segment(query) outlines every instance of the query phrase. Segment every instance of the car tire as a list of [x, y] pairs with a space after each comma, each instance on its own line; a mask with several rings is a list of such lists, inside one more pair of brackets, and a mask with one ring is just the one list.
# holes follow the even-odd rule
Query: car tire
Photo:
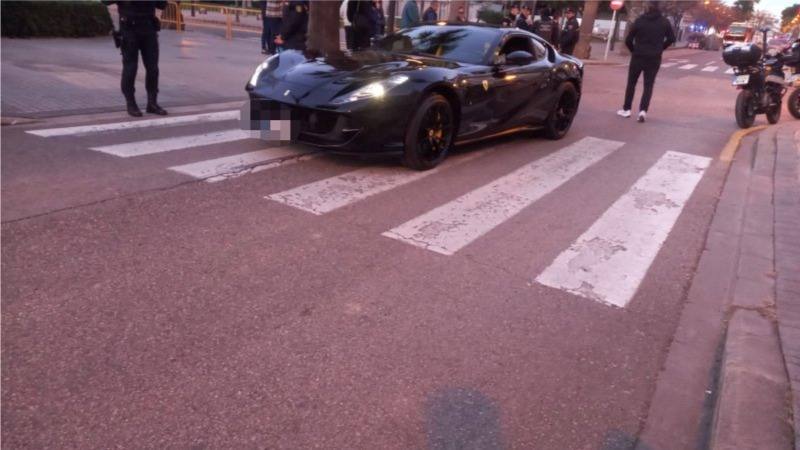
[[410, 121], [405, 134], [404, 145], [403, 164], [410, 168], [417, 170], [426, 170], [434, 168], [445, 159], [453, 145], [456, 129], [456, 117], [450, 102], [443, 96], [439, 94], [430, 94], [419, 104]]
[[792, 92], [788, 97], [787, 102], [787, 106], [790, 113], [795, 119], [800, 119], [800, 88], [795, 88]]
[[735, 111], [736, 121], [738, 126], [743, 129], [751, 127], [755, 120], [754, 104], [753, 106], [754, 98], [753, 94], [750, 90], [742, 89], [738, 95], [736, 100]]
[[553, 107], [544, 124], [544, 133], [547, 138], [554, 140], [559, 140], [565, 136], [571, 126], [578, 109], [579, 101], [579, 95], [573, 83], [565, 82], [559, 86], [556, 97], [557, 99]]

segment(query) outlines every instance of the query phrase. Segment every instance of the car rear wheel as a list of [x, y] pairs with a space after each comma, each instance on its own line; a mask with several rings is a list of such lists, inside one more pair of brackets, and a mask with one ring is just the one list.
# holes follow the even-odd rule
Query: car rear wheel
[[453, 144], [455, 131], [455, 117], [452, 107], [444, 96], [437, 94], [432, 94], [424, 99], [413, 115], [406, 132], [403, 162], [407, 167], [417, 170], [427, 170], [434, 167], [444, 160]]
[[572, 83], [566, 82], [559, 85], [557, 96], [558, 99], [546, 121], [544, 131], [546, 136], [551, 139], [556, 140], [563, 138], [567, 133], [571, 126], [578, 109], [579, 97], [575, 87]]

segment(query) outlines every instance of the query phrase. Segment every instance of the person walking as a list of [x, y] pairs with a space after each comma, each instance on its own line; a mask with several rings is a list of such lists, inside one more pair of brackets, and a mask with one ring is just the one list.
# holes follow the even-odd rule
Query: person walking
[[435, 22], [438, 20], [438, 16], [437, 12], [438, 8], [438, 1], [436, 0], [431, 1], [429, 6], [424, 13], [422, 18], [422, 22]]
[[465, 8], [463, 6], [459, 6], [457, 12], [456, 18], [455, 21], [461, 23], [466, 23], [468, 20], [465, 12]]
[[362, 50], [370, 47], [370, 39], [373, 32], [373, 17], [372, 15], [373, 5], [371, 0], [348, 0], [347, 9], [347, 20], [351, 23], [353, 36], [353, 50]]
[[417, 25], [420, 23], [420, 19], [419, 8], [417, 4], [416, 0], [408, 0], [404, 6], [401, 17], [401, 22], [400, 24], [401, 28], [409, 28]]
[[549, 8], [543, 8], [540, 12], [540, 20], [534, 22], [533, 28], [533, 32], [544, 39], [553, 46], [557, 46], [558, 42], [558, 25], [553, 21]]
[[283, 18], [280, 35], [276, 37], [275, 43], [287, 50], [293, 50], [306, 51], [306, 42], [308, 23], [307, 1], [290, 1], [287, 7]]
[[283, 13], [283, 0], [263, 0], [260, 5], [262, 21], [263, 25], [261, 41], [262, 53], [271, 55], [276, 53], [276, 45], [274, 41], [276, 37], [280, 32]]
[[385, 16], [381, 0], [372, 0], [371, 16], [372, 32], [372, 37], [376, 39], [384, 35], [385, 33]]
[[644, 72], [644, 88], [640, 103], [640, 109], [638, 117], [638, 122], [645, 122], [653, 92], [656, 76], [660, 67], [663, 51], [675, 42], [675, 34], [670, 23], [661, 13], [658, 1], [653, 1], [648, 4], [647, 12], [638, 18], [634, 23], [626, 39], [625, 44], [632, 54], [628, 74], [627, 84], [623, 108], [616, 113], [620, 116], [626, 118], [630, 117], [635, 90], [640, 75]]
[[572, 55], [575, 47], [579, 39], [580, 26], [573, 8], [568, 8], [566, 11], [566, 21], [563, 29], [561, 33], [559, 42], [560, 46], [560, 52], [567, 55]]
[[149, 1], [145, 2], [116, 0], [101, 0], [106, 5], [117, 4], [119, 16], [119, 29], [122, 39], [120, 48], [122, 56], [122, 64], [121, 89], [126, 101], [127, 111], [130, 116], [139, 117], [143, 115], [137, 104], [135, 96], [135, 83], [139, 60], [139, 52], [146, 71], [145, 84], [148, 99], [146, 109], [147, 113], [159, 115], [167, 115], [167, 111], [157, 104], [159, 69], [158, 65], [159, 53], [158, 32], [160, 28], [160, 22], [156, 16], [155, 9], [163, 10], [166, 6], [167, 1]]

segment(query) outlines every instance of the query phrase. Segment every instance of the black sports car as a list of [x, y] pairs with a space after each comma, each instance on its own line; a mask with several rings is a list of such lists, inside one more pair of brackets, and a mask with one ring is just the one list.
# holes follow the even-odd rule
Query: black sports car
[[370, 50], [313, 58], [297, 51], [287, 51], [270, 57], [256, 69], [246, 88], [251, 98], [244, 118], [250, 122], [250, 128], [271, 131], [271, 135], [345, 153], [398, 152], [407, 166], [417, 169], [429, 169], [441, 162], [454, 144], [531, 128], [543, 129], [548, 138], [559, 139], [566, 134], [578, 109], [584, 65], [577, 59], [560, 54], [542, 39], [522, 30], [473, 25], [439, 24], [413, 27], [385, 37]]

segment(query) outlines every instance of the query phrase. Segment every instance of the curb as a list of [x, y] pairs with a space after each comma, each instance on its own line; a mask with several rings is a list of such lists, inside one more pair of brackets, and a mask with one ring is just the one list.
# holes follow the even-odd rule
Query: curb
[[752, 128], [740, 130], [733, 133], [720, 154], [719, 159], [724, 162], [728, 162], [732, 161], [738, 149], [743, 138], [750, 134], [766, 129], [768, 125], [760, 125]]

